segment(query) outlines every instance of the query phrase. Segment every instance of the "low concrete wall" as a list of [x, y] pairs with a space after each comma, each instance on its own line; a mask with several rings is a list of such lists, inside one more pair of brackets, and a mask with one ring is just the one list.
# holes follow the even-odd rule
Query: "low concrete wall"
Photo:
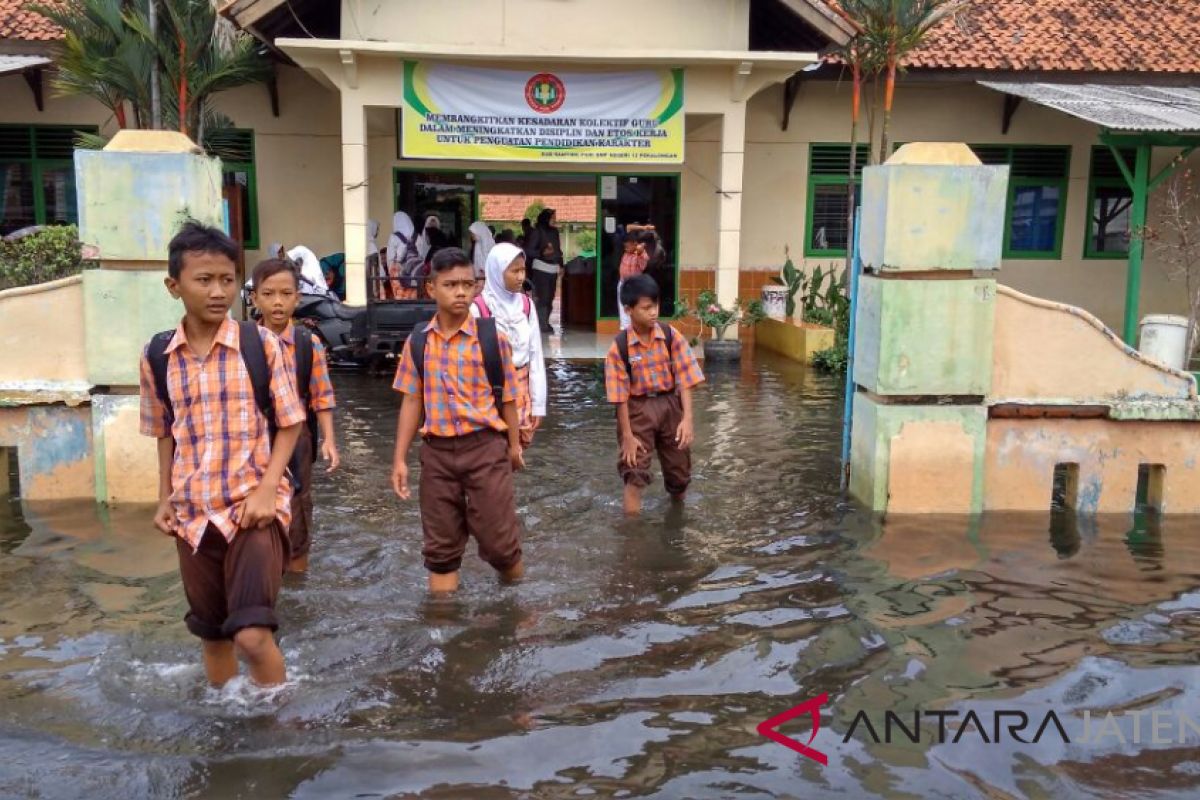
[[94, 395], [92, 399], [92, 435], [94, 443], [96, 500], [110, 504], [135, 503], [152, 503], [157, 501], [158, 471], [156, 440], [139, 434], [139, 397], [135, 395]]
[[1134, 511], [1139, 467], [1143, 463], [1164, 466], [1161, 511], [1173, 514], [1200, 514], [1200, 426], [1193, 422], [1120, 422], [1104, 419], [992, 419], [988, 421], [985, 475], [985, 509], [992, 510], [1044, 511], [1050, 506], [1056, 464], [1078, 464], [1078, 497], [1073, 501], [1081, 513], [1128, 513]]
[[56, 390], [83, 391], [89, 386], [85, 353], [83, 280], [80, 275], [61, 280], [0, 292], [0, 390]]
[[835, 333], [833, 329], [805, 323], [796, 323], [789, 320], [781, 321], [767, 318], [761, 321], [755, 328], [755, 345], [810, 365], [816, 352], [833, 347], [835, 343]]
[[1093, 315], [1079, 308], [1026, 295], [1001, 285], [997, 292], [994, 355], [989, 403], [1026, 402], [1083, 405], [1145, 399], [1196, 400], [1195, 380], [1188, 374], [1168, 368], [1129, 348]]
[[43, 405], [0, 407], [0, 447], [16, 448], [19, 467], [20, 494], [23, 499], [38, 500], [95, 499], [95, 485], [91, 414], [91, 406]]

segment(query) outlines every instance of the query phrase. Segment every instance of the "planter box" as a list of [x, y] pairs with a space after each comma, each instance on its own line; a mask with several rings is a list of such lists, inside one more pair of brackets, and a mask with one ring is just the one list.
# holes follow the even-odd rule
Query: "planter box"
[[834, 329], [814, 324], [789, 320], [780, 321], [768, 318], [763, 320], [756, 326], [755, 335], [756, 346], [781, 354], [794, 360], [810, 364], [814, 353], [835, 346], [835, 333]]

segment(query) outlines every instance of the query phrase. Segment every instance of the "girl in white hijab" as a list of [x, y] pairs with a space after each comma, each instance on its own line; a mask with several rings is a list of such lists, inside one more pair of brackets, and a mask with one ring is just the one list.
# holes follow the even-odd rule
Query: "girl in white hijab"
[[418, 251], [422, 261], [426, 260], [431, 249], [432, 245], [431, 240], [434, 235], [428, 232], [432, 229], [440, 232], [440, 219], [435, 215], [428, 215], [425, 220], [421, 233], [417, 240]]
[[486, 263], [489, 254], [496, 243], [489, 227], [481, 220], [477, 220], [470, 225], [469, 230], [474, 244], [472, 252], [475, 273], [477, 280], [486, 278]]
[[383, 267], [384, 274], [379, 277], [389, 277], [388, 287], [393, 298], [398, 298], [402, 297], [403, 287], [399, 279], [403, 274], [403, 263], [409, 244], [412, 240], [415, 232], [415, 226], [409, 215], [403, 211], [396, 211], [393, 218], [393, 231], [387, 243], [387, 250], [386, 263]]
[[486, 281], [482, 292], [470, 306], [473, 317], [494, 317], [499, 330], [503, 332], [511, 344], [513, 361], [518, 381], [519, 438], [523, 448], [527, 448], [546, 413], [547, 397], [547, 384], [542, 343], [536, 309], [521, 289], [525, 279], [525, 256], [521, 249], [511, 243], [495, 244], [488, 255], [485, 267]]
[[313, 252], [305, 246], [297, 246], [287, 252], [288, 257], [300, 266], [300, 288], [302, 294], [325, 295], [330, 294], [324, 274], [319, 261]]

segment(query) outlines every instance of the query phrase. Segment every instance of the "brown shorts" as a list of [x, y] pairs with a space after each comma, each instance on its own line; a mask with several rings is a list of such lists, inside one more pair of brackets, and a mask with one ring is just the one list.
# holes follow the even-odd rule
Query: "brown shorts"
[[292, 518], [288, 534], [291, 559], [299, 558], [308, 554], [311, 546], [311, 535], [313, 516], [312, 484], [313, 476], [313, 465], [311, 435], [306, 423], [301, 428], [301, 433], [295, 447], [298, 455], [299, 478], [303, 489], [292, 497]]
[[457, 437], [426, 437], [420, 452], [421, 473], [419, 493], [424, 537], [423, 554], [426, 568], [433, 573], [450, 573], [460, 569], [469, 535], [477, 540], [479, 557], [499, 571], [507, 570], [521, 560], [521, 528], [515, 509], [512, 466], [508, 456], [507, 435], [488, 429]]
[[263, 627], [275, 631], [279, 625], [274, 609], [289, 554], [288, 541], [281, 524], [277, 520], [258, 528], [240, 531], [229, 543], [217, 527], [210, 524], [202, 537], [198, 551], [193, 552], [191, 546], [180, 539], [176, 540], [182, 580], [189, 607], [185, 622], [190, 632], [204, 640], [229, 640], [242, 628]]
[[[651, 453], [657, 451], [667, 492], [677, 495], [686, 491], [691, 479], [691, 450], [682, 450], [675, 443], [676, 431], [682, 419], [682, 406], [678, 392], [654, 396], [633, 396], [627, 401], [632, 435], [641, 442], [642, 447], [635, 467], [628, 467], [618, 455], [618, 471], [625, 483], [644, 488], [650, 484]], [[621, 444], [621, 432], [618, 426], [618, 443]]]

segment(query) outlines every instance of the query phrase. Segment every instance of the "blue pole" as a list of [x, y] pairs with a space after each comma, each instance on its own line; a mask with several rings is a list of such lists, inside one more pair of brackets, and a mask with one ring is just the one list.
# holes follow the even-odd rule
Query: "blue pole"
[[850, 307], [847, 344], [848, 354], [845, 390], [843, 424], [841, 489], [847, 491], [849, 484], [851, 463], [850, 459], [852, 424], [852, 414], [855, 385], [853, 377], [856, 334], [856, 317], [859, 289], [859, 278], [861, 271], [860, 236], [861, 220], [861, 206], [855, 209], [849, 292]]

